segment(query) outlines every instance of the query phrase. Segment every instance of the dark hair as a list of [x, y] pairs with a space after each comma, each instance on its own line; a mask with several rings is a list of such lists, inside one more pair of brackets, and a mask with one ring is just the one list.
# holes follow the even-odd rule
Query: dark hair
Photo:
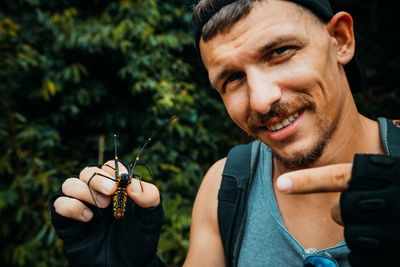
[[204, 24], [201, 30], [201, 35], [204, 41], [207, 41], [213, 38], [216, 34], [225, 32], [229, 31], [230, 27], [234, 25], [238, 21], [246, 17], [250, 12], [252, 6], [254, 2], [259, 2], [262, 0], [243, 0], [233, 1], [232, 3], [228, 4], [221, 8], [216, 12], [216, 6], [222, 1], [216, 0], [201, 0], [195, 8], [193, 13], [197, 20], [202, 21], [211, 14], [212, 15]]

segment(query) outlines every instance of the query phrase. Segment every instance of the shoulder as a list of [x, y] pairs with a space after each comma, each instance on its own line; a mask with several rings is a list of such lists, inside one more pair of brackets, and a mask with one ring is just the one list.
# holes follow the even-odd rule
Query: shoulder
[[218, 193], [220, 186], [222, 178], [222, 173], [226, 162], [226, 158], [223, 158], [214, 163], [209, 169], [203, 179], [197, 194], [195, 201], [192, 215], [197, 219], [197, 213], [202, 214], [202, 218], [208, 218], [214, 223], [218, 223], [217, 219], [218, 197]]
[[223, 170], [226, 162], [226, 157], [219, 160], [212, 165], [207, 172], [201, 184], [198, 194], [202, 193], [204, 194], [208, 194], [212, 192], [206, 192], [209, 191], [205, 189], [217, 189], [218, 192], [218, 190], [221, 182]]
[[218, 221], [218, 193], [222, 177], [222, 173], [227, 158], [223, 158], [212, 165], [207, 172], [200, 186], [193, 208], [190, 235], [190, 243], [187, 258], [185, 262], [185, 266], [225, 266], [225, 259], [224, 252], [219, 230]]
[[218, 224], [217, 216], [218, 200], [218, 193], [220, 186], [222, 178], [222, 174], [226, 160], [226, 158], [223, 158], [214, 163], [209, 169], [204, 177], [197, 194], [196, 199], [194, 204], [193, 215], [197, 218], [197, 213], [202, 214], [202, 218], [204, 216], [209, 219], [214, 223]]

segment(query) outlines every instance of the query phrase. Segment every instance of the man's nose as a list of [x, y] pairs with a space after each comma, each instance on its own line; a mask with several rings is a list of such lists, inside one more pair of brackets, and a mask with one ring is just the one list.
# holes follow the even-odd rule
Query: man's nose
[[261, 70], [255, 69], [247, 74], [247, 79], [249, 95], [250, 107], [252, 110], [261, 114], [266, 114], [270, 111], [272, 104], [280, 100], [282, 93], [281, 89], [278, 84], [273, 77], [273, 75], [268, 75]]

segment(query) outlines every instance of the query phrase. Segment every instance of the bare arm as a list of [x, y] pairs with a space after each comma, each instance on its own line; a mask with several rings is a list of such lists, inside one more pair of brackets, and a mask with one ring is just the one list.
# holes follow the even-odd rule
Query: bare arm
[[188, 254], [184, 265], [185, 267], [200, 266], [225, 266], [225, 259], [224, 252], [219, 230], [217, 209], [218, 207], [218, 201], [217, 197], [222, 177], [222, 174], [226, 159], [226, 157], [213, 164], [206, 174], [199, 189], [193, 208], [190, 236], [190, 242]]

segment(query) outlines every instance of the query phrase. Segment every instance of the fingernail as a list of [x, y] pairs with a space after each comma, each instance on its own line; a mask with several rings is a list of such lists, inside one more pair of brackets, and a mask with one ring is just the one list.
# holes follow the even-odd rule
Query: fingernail
[[83, 211], [82, 216], [85, 221], [86, 221], [90, 220], [91, 216], [91, 211], [89, 211], [89, 210], [85, 208]]
[[97, 202], [103, 205], [106, 204], [107, 199], [106, 198], [106, 197], [101, 194], [98, 194], [97, 197]]
[[292, 187], [292, 179], [291, 181], [290, 177], [284, 176], [282, 176], [278, 178], [276, 185], [279, 190], [283, 192], [290, 192], [290, 191]]

